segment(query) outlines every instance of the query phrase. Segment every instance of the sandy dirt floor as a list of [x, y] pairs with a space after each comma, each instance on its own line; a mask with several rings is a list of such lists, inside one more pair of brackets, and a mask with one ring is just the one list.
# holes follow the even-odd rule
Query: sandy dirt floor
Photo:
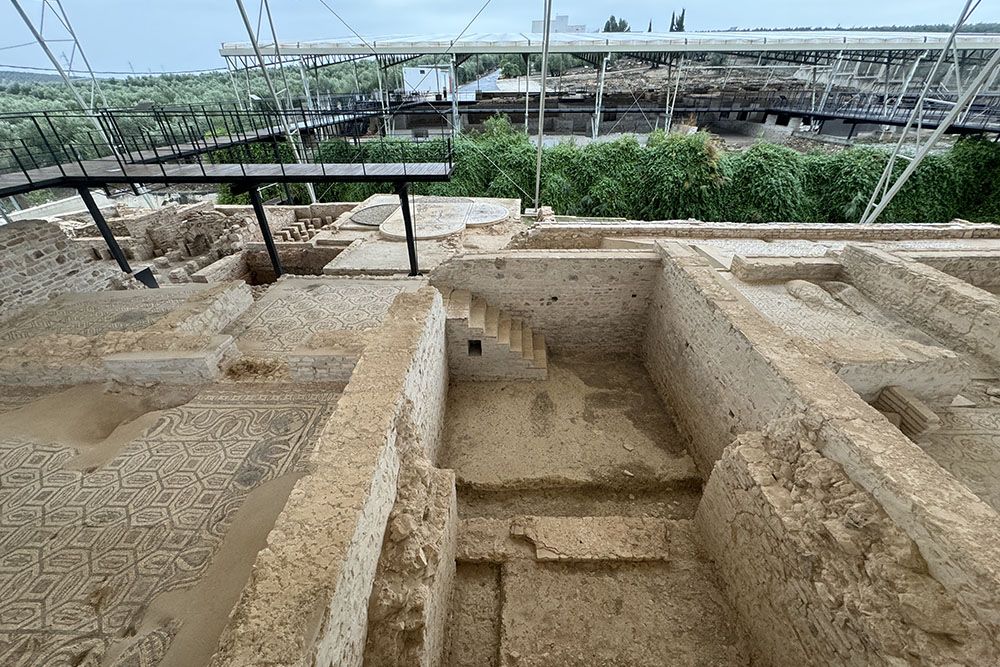
[[682, 438], [661, 402], [643, 366], [636, 360], [585, 361], [552, 359], [547, 381], [453, 382], [449, 390], [445, 443], [440, 466], [455, 469], [459, 485], [480, 490], [579, 487], [618, 489], [660, 488], [666, 485], [690, 482], [695, 473]]

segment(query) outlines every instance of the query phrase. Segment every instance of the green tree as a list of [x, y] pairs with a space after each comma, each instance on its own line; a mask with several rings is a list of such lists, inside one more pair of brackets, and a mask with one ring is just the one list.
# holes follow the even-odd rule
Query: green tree
[[685, 13], [686, 11], [683, 7], [679, 15], [672, 12], [670, 30], [670, 32], [685, 32]]
[[630, 32], [630, 24], [624, 19], [618, 19], [613, 15], [611, 15], [604, 25], [603, 32]]

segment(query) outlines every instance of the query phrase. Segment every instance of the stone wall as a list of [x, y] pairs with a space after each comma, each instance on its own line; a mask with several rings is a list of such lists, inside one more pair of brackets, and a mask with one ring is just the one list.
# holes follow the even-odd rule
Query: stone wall
[[379, 344], [366, 347], [334, 413], [310, 456], [309, 473], [298, 482], [268, 538], [268, 546], [258, 554], [249, 582], [233, 612], [212, 665], [219, 667], [241, 667], [248, 664], [350, 666], [362, 665], [367, 619], [367, 608], [389, 514], [396, 498], [399, 452], [408, 442], [432, 457], [440, 440], [447, 382], [444, 336], [445, 313], [439, 292], [429, 288], [399, 295], [377, 333]]
[[[759, 316], [748, 303], [717, 279], [717, 273], [696, 250], [673, 243], [669, 247], [669, 258], [660, 271], [649, 312], [648, 328], [643, 344], [643, 356], [647, 370], [666, 404], [673, 407], [676, 418], [689, 437], [691, 454], [705, 479], [725, 447], [741, 432], [758, 429], [789, 407], [793, 397], [788, 385], [775, 375], [759, 352], [742, 332], [754, 327], [775, 342], [786, 338], [779, 328]], [[729, 312], [720, 310], [720, 304], [727, 304]]]
[[645, 326], [646, 316], [660, 262], [656, 253], [640, 251], [595, 251], [538, 252], [520, 251], [491, 254], [461, 255], [444, 262], [431, 273], [430, 282], [441, 289], [467, 289], [515, 317], [523, 318], [533, 331], [544, 335], [549, 350], [557, 353], [637, 355]]
[[756, 640], [752, 644], [760, 664], [794, 667], [813, 665], [996, 664], [1000, 656], [996, 637], [963, 606], [957, 605], [941, 584], [928, 574], [927, 565], [913, 541], [892, 521], [870, 495], [849, 480], [840, 466], [818, 452], [814, 441], [797, 417], [773, 422], [764, 433], [743, 434], [725, 453], [711, 474], [696, 515], [697, 524], [736, 609]]
[[441, 664], [447, 615], [455, 572], [456, 542], [458, 521], [454, 471], [433, 468], [422, 451], [410, 446], [402, 451], [397, 499], [389, 518], [369, 607], [369, 616], [364, 664], [374, 667], [389, 665], [437, 666]]
[[58, 225], [47, 221], [27, 220], [0, 226], [0, 318], [8, 317], [28, 305], [43, 302], [51, 296], [66, 292], [94, 291], [108, 288], [113, 278], [123, 275], [116, 266], [98, 262], [85, 249], [74, 246]]
[[[307, 242], [277, 242], [276, 247], [283, 271], [288, 274], [297, 275], [323, 275], [323, 268], [341, 252], [342, 248], [327, 246], [317, 246]], [[274, 281], [274, 270], [263, 242], [248, 244], [244, 257], [246, 264], [255, 284], [263, 284]]]
[[975, 286], [995, 293], [1000, 292], [1000, 253], [993, 251], [953, 251], [900, 253]]
[[897, 256], [874, 247], [853, 245], [847, 245], [842, 255], [844, 270], [850, 282], [879, 306], [893, 312], [911, 324], [943, 338], [945, 342], [995, 362], [1000, 362], [1000, 300], [994, 295], [913, 259]]
[[705, 222], [694, 220], [648, 221], [573, 221], [569, 222], [543, 222], [535, 225], [527, 234], [515, 239], [510, 246], [527, 249], [545, 249], [600, 248], [604, 239], [633, 238], [749, 238], [765, 240], [797, 239], [802, 240], [840, 240], [853, 241], [943, 239], [970, 238], [1000, 239], [1000, 225], [955, 222], [940, 224], [882, 224], [866, 227], [844, 224], [811, 224], [777, 222], [760, 224], [722, 222]]
[[[932, 460], [816, 358], [814, 348], [789, 337], [736, 296], [712, 267], [694, 251], [676, 244], [661, 244], [664, 266], [651, 313], [645, 348], [645, 361], [653, 380], [691, 439], [691, 450], [702, 472], [723, 470], [718, 463], [727, 446], [741, 434], [764, 430], [778, 419], [800, 415], [814, 450], [840, 465], [853, 484], [871, 495], [894, 523], [914, 542], [930, 576], [946, 590], [950, 604], [996, 637], [1000, 620], [1000, 516]], [[783, 619], [761, 604], [755, 610], [755, 639], [761, 647], [798, 640], [786, 631]], [[761, 594], [779, 593], [788, 567], [814, 567], [808, 560], [754, 573]], [[709, 554], [722, 561], [730, 541], [727, 525], [702, 526], [708, 532], [719, 530]], [[862, 583], [857, 569], [842, 568], [855, 574], [823, 592], [837, 597]], [[749, 541], [744, 560], [769, 559], [765, 543]], [[738, 606], [741, 577], [730, 578], [727, 593]], [[816, 664], [838, 664], [832, 656], [815, 656]], [[768, 486], [773, 478], [755, 475], [753, 484]], [[781, 474], [794, 473], [799, 460], [788, 464]], [[831, 492], [827, 500], [835, 505], [837, 496]], [[827, 637], [822, 641], [832, 646], [836, 639]]]

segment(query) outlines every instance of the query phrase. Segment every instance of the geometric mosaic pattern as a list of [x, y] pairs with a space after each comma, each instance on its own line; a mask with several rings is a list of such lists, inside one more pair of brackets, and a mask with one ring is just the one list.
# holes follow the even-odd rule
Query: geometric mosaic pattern
[[136, 331], [150, 326], [206, 286], [184, 286], [186, 287], [152, 290], [108, 291], [96, 293], [68, 294], [36, 306], [0, 326], [0, 341], [16, 341], [49, 334], [67, 334], [87, 336], [94, 336], [111, 331]]
[[734, 279], [730, 282], [747, 298], [760, 313], [789, 334], [820, 342], [836, 338], [907, 339], [929, 345], [941, 345], [920, 330], [882, 311], [867, 298], [855, 292], [861, 312], [842, 303], [833, 296], [829, 297], [830, 307], [810, 305], [789, 293], [784, 284], [753, 284]]
[[1000, 407], [985, 408], [958, 408], [936, 411], [942, 422], [940, 430], [926, 433], [918, 438], [918, 443], [937, 463], [950, 472], [983, 501], [1000, 511]]
[[415, 282], [391, 281], [335, 280], [328, 279], [320, 281], [289, 281], [271, 287], [262, 299], [255, 303], [246, 314], [228, 328], [227, 332], [237, 335], [241, 348], [245, 342], [256, 351], [279, 353], [291, 351], [317, 332], [336, 330], [358, 330], [378, 326], [383, 320], [394, 298], [403, 291], [415, 289], [421, 285]]
[[[168, 410], [146, 434], [126, 446], [113, 460], [90, 473], [63, 468], [76, 451], [62, 446], [0, 438], [0, 666], [9, 667], [97, 664], [110, 643], [138, 625], [145, 607], [160, 593], [192, 585], [204, 573], [246, 495], [258, 485], [300, 468], [340, 394], [334, 389], [296, 391], [283, 384], [206, 389], [188, 404]], [[160, 629], [145, 637], [118, 664], [137, 665], [154, 664], [166, 649], [174, 630]]]

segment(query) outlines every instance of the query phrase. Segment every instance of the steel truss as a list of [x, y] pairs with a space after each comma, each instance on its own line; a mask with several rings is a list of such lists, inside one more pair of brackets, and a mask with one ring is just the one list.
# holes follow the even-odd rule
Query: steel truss
[[[982, 0], [967, 0], [949, 36], [948, 42], [940, 51], [938, 57], [923, 79], [918, 96], [860, 220], [861, 224], [874, 223], [941, 138], [956, 121], [966, 119], [974, 105], [976, 98], [995, 82], [1000, 61], [1000, 49], [993, 50], [986, 62], [976, 62], [961, 57], [955, 45], [956, 35]], [[934, 129], [926, 137], [922, 137], [925, 118], [933, 113], [940, 117]], [[908, 162], [900, 174], [895, 174], [897, 162], [902, 159]], [[912, 134], [912, 157], [904, 150]], [[942, 106], [948, 109], [941, 118]], [[906, 81], [907, 87], [912, 81], [911, 75]], [[901, 96], [909, 91], [903, 90]]]

